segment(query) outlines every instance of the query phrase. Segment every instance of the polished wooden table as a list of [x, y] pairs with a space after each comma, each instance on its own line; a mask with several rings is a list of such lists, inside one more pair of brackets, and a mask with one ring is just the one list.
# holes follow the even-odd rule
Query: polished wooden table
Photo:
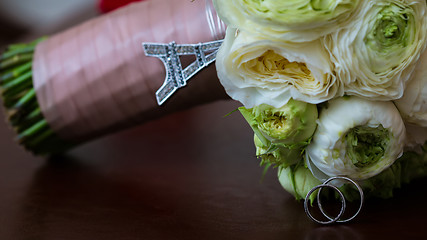
[[237, 107], [233, 101], [221, 101], [170, 115], [134, 128], [90, 142], [73, 150], [64, 156], [47, 158], [36, 157], [26, 152], [13, 141], [14, 134], [2, 120], [0, 129], [0, 239], [201, 239], [426, 239], [427, 231], [426, 179], [417, 181], [396, 192], [394, 200], [368, 200], [360, 215], [352, 223], [329, 226], [320, 226], [310, 221], [304, 213], [303, 205], [282, 189], [277, 180], [276, 171], [271, 169], [261, 182], [262, 170], [254, 154], [251, 129], [237, 112], [228, 117], [222, 117]]

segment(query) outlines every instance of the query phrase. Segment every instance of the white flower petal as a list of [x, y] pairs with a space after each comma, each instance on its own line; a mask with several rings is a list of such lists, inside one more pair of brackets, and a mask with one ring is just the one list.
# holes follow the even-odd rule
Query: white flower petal
[[[371, 101], [356, 97], [344, 97], [336, 99], [330, 101], [327, 108], [322, 110], [318, 122], [318, 127], [313, 137], [312, 141], [306, 149], [308, 155], [306, 159], [308, 166], [312, 166], [311, 169], [317, 169], [328, 176], [347, 176], [356, 180], [366, 179], [376, 175], [389, 166], [402, 154], [405, 137], [405, 127], [397, 109], [392, 102], [385, 102]], [[376, 128], [380, 126], [387, 130], [388, 138], [387, 146], [384, 147], [384, 152], [381, 158], [377, 161], [361, 167], [354, 164], [348, 154], [349, 143], [345, 142], [348, 132], [356, 127], [363, 127]], [[322, 175], [315, 171], [312, 171], [315, 176]]]
[[378, 0], [376, 1], [364, 1], [355, 21], [346, 28], [341, 29], [326, 38], [326, 45], [332, 55], [332, 60], [336, 66], [337, 76], [344, 84], [346, 94], [379, 100], [392, 100], [400, 98], [419, 58], [426, 45], [427, 35], [427, 28], [426, 1], [422, 0]]
[[344, 26], [351, 20], [359, 6], [360, 0], [335, 0], [321, 1], [299, 0], [289, 0], [285, 1], [269, 0], [258, 1], [254, 0], [213, 0], [214, 5], [221, 19], [230, 27], [241, 29], [241, 30], [258, 34], [263, 33], [271, 38], [297, 42], [302, 42], [311, 41], [330, 33]]
[[217, 55], [216, 65], [219, 79], [226, 91], [232, 98], [241, 102], [248, 108], [263, 104], [267, 104], [278, 108], [284, 105], [291, 98], [302, 101], [315, 104], [323, 102], [343, 94], [342, 87], [333, 73], [332, 66], [327, 51], [323, 48], [320, 40], [306, 43], [289, 43], [278, 41], [274, 41], [241, 31], [236, 36], [236, 30], [229, 28], [226, 34], [226, 38]]

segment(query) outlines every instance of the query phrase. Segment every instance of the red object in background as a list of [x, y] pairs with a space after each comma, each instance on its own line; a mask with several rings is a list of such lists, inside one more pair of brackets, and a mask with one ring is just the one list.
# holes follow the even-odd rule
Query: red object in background
[[126, 5], [132, 2], [140, 1], [144, 1], [142, 0], [99, 0], [98, 3], [98, 7], [100, 12], [104, 13], [109, 12]]

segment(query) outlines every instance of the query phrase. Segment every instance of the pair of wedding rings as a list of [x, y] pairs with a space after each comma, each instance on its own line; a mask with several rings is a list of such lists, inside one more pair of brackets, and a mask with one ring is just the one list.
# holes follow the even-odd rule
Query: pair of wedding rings
[[[310, 190], [305, 198], [304, 204], [304, 208], [307, 215], [311, 220], [317, 223], [325, 225], [335, 223], [343, 223], [348, 222], [354, 219], [358, 215], [362, 208], [364, 200], [364, 194], [362, 188], [353, 180], [347, 177], [338, 176], [336, 177], [332, 177], [328, 179], [322, 184], [315, 187]], [[339, 190], [340, 189], [331, 183], [335, 180], [344, 180], [349, 182], [355, 186], [358, 190], [360, 195], [360, 204], [358, 209], [354, 215], [346, 219], [342, 219], [343, 215], [345, 212], [347, 203], [344, 194]], [[321, 192], [323, 188], [331, 188], [338, 193], [341, 201], [341, 208], [339, 214], [335, 217], [331, 217], [324, 209], [321, 202]], [[317, 204], [321, 213], [322, 213], [324, 217], [329, 220], [324, 221], [314, 218], [309, 209], [309, 203], [311, 195], [318, 189], [317, 196]]]

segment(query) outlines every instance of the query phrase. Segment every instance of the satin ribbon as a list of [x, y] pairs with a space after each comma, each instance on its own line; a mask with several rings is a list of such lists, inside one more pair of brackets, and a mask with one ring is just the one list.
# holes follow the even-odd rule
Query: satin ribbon
[[[180, 43], [194, 43], [211, 41], [218, 38], [211, 33], [206, 13], [204, 1], [176, 0], [150, 0], [131, 4], [48, 38], [36, 47], [33, 65], [33, 79], [38, 101], [44, 116], [54, 131], [63, 139], [80, 141], [142, 122], [158, 114], [159, 110], [155, 98], [155, 92], [161, 85], [165, 76], [164, 65], [157, 59], [144, 56], [142, 42], [154, 42], [167, 43], [173, 41]], [[187, 104], [192, 101], [198, 101], [192, 96], [184, 96], [185, 101], [176, 102]], [[198, 92], [192, 92], [196, 97], [208, 93], [211, 89], [202, 89]], [[215, 71], [210, 70], [210, 76], [204, 75], [205, 81], [216, 77]], [[177, 105], [173, 108], [183, 108]]]

